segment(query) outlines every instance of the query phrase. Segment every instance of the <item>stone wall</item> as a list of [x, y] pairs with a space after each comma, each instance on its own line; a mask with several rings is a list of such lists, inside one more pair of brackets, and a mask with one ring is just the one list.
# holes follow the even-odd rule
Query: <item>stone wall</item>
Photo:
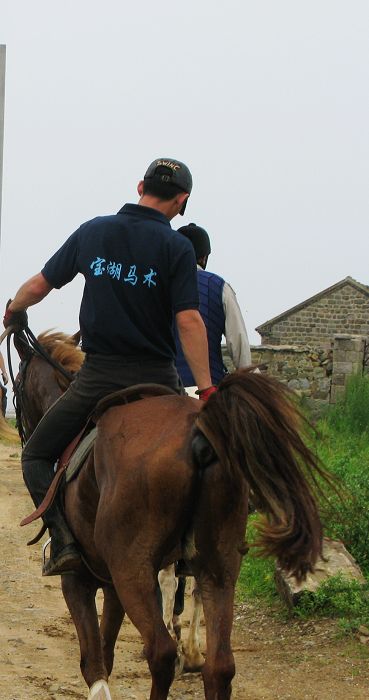
[[[329, 403], [335, 403], [343, 393], [348, 379], [353, 373], [363, 373], [368, 344], [368, 338], [346, 334], [340, 334], [331, 339], [329, 347], [312, 348], [311, 346], [283, 345], [273, 346], [269, 345], [251, 346], [252, 365], [264, 365], [266, 371], [305, 399], [306, 404], [317, 414], [321, 413]], [[227, 367], [231, 372], [233, 368], [225, 347], [223, 347], [223, 357]]]
[[262, 335], [261, 344], [276, 345], [286, 344], [317, 347], [330, 347], [333, 336], [339, 334], [347, 334], [369, 336], [369, 296], [348, 283], [333, 289], [315, 300], [274, 322], [271, 322], [269, 326], [264, 325], [260, 331]]
[[332, 350], [324, 348], [314, 349], [310, 347], [286, 346], [264, 346], [251, 347], [252, 357], [252, 363], [266, 365], [268, 373], [280, 380], [299, 395], [305, 397], [307, 404], [311, 405], [314, 401], [314, 408], [319, 408], [329, 403], [330, 397], [332, 370]]

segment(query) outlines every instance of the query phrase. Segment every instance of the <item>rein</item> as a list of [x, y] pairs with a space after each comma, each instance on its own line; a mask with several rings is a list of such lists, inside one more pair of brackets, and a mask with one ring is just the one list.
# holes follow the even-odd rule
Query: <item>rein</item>
[[[48, 352], [44, 349], [28, 326], [19, 334], [10, 326], [6, 334], [7, 338], [7, 357], [9, 372], [12, 384], [14, 396], [13, 401], [16, 417], [16, 424], [23, 447], [27, 439], [22, 419], [22, 391], [25, 374], [30, 360], [35, 355], [41, 357], [57, 371], [63, 375], [70, 383], [74, 378], [74, 374], [65, 369], [61, 364], [54, 360]], [[17, 334], [19, 342], [23, 343], [31, 352], [27, 360], [25, 360], [20, 364], [21, 372], [17, 382], [13, 370], [11, 355], [11, 337]], [[1, 339], [5, 337], [4, 333]]]
[[[65, 369], [61, 364], [54, 360], [51, 356], [38, 341], [33, 333], [28, 326], [24, 330], [24, 335], [26, 336], [27, 342], [26, 344], [30, 347], [34, 354], [38, 355], [42, 357], [68, 380], [71, 381], [74, 379], [74, 374]], [[24, 342], [23, 338], [20, 339]]]

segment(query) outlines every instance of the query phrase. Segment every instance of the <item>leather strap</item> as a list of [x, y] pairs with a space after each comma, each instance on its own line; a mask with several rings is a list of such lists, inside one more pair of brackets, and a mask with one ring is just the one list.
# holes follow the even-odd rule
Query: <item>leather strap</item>
[[20, 524], [22, 526], [26, 525], [34, 521], [43, 515], [53, 502], [57, 491], [57, 489], [64, 474], [66, 467], [58, 469], [50, 486], [43, 500], [36, 510], [31, 514], [22, 520]]
[[66, 470], [72, 454], [80, 440], [85, 428], [73, 439], [73, 441], [67, 446], [58, 462], [58, 467], [56, 473], [44, 498], [41, 503], [35, 511], [21, 521], [20, 525], [23, 526], [33, 522], [43, 515], [52, 504], [54, 500], [62, 478]]

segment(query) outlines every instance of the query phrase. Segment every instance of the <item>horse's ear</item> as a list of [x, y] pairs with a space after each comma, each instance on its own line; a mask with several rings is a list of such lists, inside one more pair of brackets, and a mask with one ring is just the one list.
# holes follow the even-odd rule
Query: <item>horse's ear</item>
[[75, 346], [78, 346], [80, 342], [81, 338], [81, 332], [79, 329], [75, 334], [71, 336], [71, 340], [72, 340]]
[[21, 361], [26, 361], [32, 356], [33, 352], [30, 346], [27, 338], [24, 332], [18, 332], [13, 334], [13, 339], [14, 345], [17, 351]]

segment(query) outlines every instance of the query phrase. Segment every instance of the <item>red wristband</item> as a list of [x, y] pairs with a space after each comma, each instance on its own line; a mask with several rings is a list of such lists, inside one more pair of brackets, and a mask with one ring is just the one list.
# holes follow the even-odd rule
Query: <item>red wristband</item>
[[213, 386], [209, 387], [205, 389], [199, 390], [195, 393], [198, 393], [199, 397], [199, 399], [203, 401], [207, 401], [210, 396], [217, 391], [217, 387]]

